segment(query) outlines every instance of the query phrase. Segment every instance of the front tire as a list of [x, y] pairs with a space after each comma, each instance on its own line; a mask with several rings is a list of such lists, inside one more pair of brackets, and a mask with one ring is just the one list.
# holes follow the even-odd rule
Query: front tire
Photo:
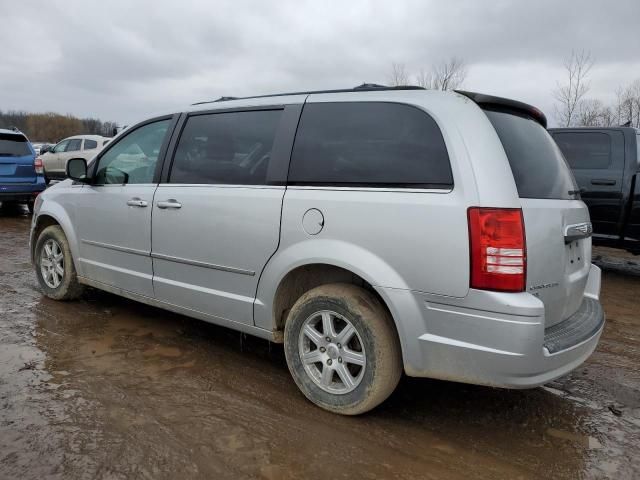
[[399, 341], [392, 318], [376, 296], [364, 289], [351, 284], [330, 284], [317, 287], [305, 293], [294, 305], [288, 316], [284, 334], [285, 353], [290, 372], [301, 391], [309, 400], [322, 408], [339, 414], [356, 415], [369, 411], [381, 403], [393, 392], [402, 374], [402, 361]]
[[34, 262], [36, 274], [39, 283], [45, 295], [53, 300], [72, 300], [77, 298], [83, 293], [83, 287], [78, 281], [71, 253], [67, 239], [61, 227], [57, 225], [53, 225], [44, 229], [40, 234], [37, 240], [34, 255]]

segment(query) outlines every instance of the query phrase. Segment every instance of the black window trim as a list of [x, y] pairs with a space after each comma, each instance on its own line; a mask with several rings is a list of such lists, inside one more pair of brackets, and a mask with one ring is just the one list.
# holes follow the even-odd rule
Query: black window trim
[[563, 154], [568, 165], [571, 170], [610, 170], [614, 162], [613, 149], [613, 141], [612, 137], [608, 132], [595, 130], [588, 131], [588, 130], [581, 131], [571, 130], [565, 131], [557, 131], [549, 132], [554, 140], [558, 145], [559, 149], [561, 147], [556, 139], [556, 135], [580, 135], [593, 134], [606, 136], [608, 141], [608, 162], [606, 166], [602, 167], [592, 167], [588, 168], [580, 167], [573, 167], [567, 157]]
[[[289, 180], [289, 175], [295, 140], [291, 146], [289, 167], [287, 171], [287, 179], [286, 183], [287, 187], [303, 187], [311, 189], [367, 190], [384, 191], [418, 192], [427, 193], [449, 193], [453, 191], [455, 186], [455, 182], [453, 165], [451, 161], [450, 152], [440, 124], [431, 114], [419, 106], [409, 103], [400, 101], [370, 100], [350, 100], [348, 101], [319, 101], [305, 102], [304, 106], [312, 104], [385, 104], [402, 105], [413, 108], [432, 119], [438, 128], [442, 137], [444, 143], [451, 172], [451, 183], [442, 184], [438, 183], [398, 183], [344, 182], [298, 182]], [[295, 137], [297, 138], [299, 123], [302, 119], [304, 108], [302, 108]]]
[[199, 186], [209, 186], [253, 188], [261, 188], [277, 186], [286, 186], [286, 181], [295, 133], [302, 109], [302, 102], [293, 104], [276, 104], [217, 109], [197, 110], [182, 113], [175, 129], [168, 147], [168, 153], [160, 177], [160, 183], [175, 186], [186, 186], [192, 184], [169, 183], [170, 175], [179, 141], [189, 118], [204, 115], [261, 111], [283, 111], [275, 135], [265, 185], [226, 184], [195, 184]]
[[[60, 152], [63, 153], [72, 153], [79, 152], [83, 151], [83, 147], [84, 139], [82, 138], [70, 138], [68, 142], [64, 152]], [[70, 150], [72, 151], [67, 150], [72, 141], [78, 141], [80, 142], [79, 147], [77, 150]]]
[[[107, 154], [111, 148], [120, 143], [125, 138], [140, 128], [150, 124], [166, 120], [170, 120], [167, 130], [167, 134], [164, 140], [159, 153], [153, 178], [151, 184], [158, 184], [160, 180], [160, 175], [164, 165], [169, 144], [181, 114], [169, 114], [148, 119], [138, 123], [127, 129], [119, 136], [111, 140], [100, 152], [96, 157], [91, 168], [91, 178], [95, 179], [99, 164], [103, 156]], [[103, 184], [93, 183], [94, 186], [108, 186], [113, 185], [122, 186], [122, 184]]]
[[[87, 138], [84, 138], [82, 144], [82, 151], [86, 150], [90, 150], [97, 149], [98, 147], [98, 142], [95, 140]], [[91, 149], [86, 148], [86, 142], [93, 142], [96, 144], [95, 147], [89, 148]]]

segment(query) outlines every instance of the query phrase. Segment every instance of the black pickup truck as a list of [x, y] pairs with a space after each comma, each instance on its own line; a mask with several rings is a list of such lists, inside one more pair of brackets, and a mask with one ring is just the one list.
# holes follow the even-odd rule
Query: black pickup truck
[[594, 231], [592, 243], [626, 249], [636, 254], [640, 254], [640, 131], [630, 127], [615, 127], [605, 128], [583, 127], [581, 128], [558, 128], [549, 130], [571, 167], [583, 200], [588, 206]]

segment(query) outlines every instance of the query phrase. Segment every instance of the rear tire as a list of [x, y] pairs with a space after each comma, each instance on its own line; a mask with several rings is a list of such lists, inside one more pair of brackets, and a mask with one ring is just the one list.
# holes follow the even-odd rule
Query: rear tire
[[62, 228], [56, 224], [44, 229], [38, 237], [34, 253], [34, 265], [38, 281], [45, 295], [53, 300], [72, 300], [78, 298], [82, 293], [84, 288], [78, 281], [76, 272], [68, 242]]
[[307, 292], [294, 304], [286, 322], [284, 336], [285, 353], [290, 372], [301, 391], [309, 400], [324, 409], [344, 415], [356, 415], [369, 411], [381, 403], [393, 392], [399, 381], [403, 372], [400, 344], [391, 316], [375, 295], [353, 284], [330, 284], [317, 287]]

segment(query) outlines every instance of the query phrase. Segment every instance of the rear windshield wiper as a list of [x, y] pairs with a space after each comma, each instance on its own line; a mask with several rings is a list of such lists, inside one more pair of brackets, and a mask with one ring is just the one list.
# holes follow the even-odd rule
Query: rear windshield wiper
[[576, 196], [580, 196], [586, 190], [583, 188], [579, 188], [581, 189], [573, 190], [569, 190], [568, 193], [569, 195]]

